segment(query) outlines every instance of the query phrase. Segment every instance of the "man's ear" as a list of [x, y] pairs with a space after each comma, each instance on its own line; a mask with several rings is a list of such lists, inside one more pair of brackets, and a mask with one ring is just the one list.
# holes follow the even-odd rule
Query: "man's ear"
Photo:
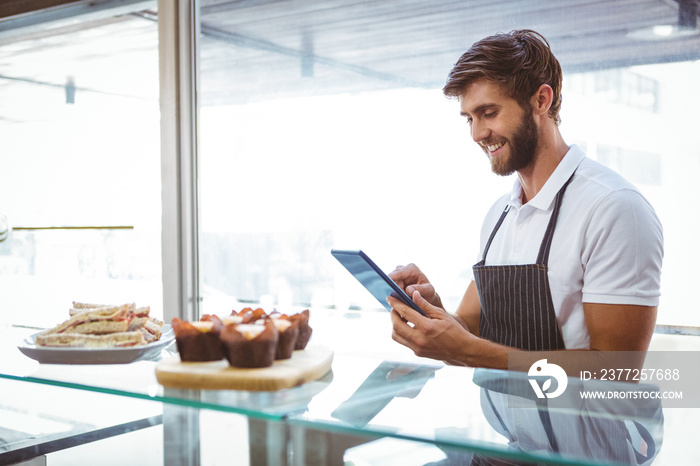
[[531, 101], [532, 107], [536, 114], [541, 115], [547, 114], [552, 104], [553, 98], [553, 91], [551, 87], [547, 84], [542, 84], [538, 89], [533, 95]]

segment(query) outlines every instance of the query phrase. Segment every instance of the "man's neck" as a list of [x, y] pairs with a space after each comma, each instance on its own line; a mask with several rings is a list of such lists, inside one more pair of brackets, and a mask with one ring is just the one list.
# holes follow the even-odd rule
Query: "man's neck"
[[541, 139], [541, 142], [531, 164], [517, 172], [522, 189], [521, 197], [521, 201], [523, 205], [536, 196], [569, 150], [569, 146], [565, 143], [557, 128], [553, 137]]

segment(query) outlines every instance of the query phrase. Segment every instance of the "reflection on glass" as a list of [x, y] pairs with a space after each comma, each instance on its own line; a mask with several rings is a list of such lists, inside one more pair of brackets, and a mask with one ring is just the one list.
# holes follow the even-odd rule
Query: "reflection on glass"
[[[539, 398], [531, 387], [530, 377], [524, 372], [508, 372], [477, 369], [474, 374], [474, 382], [481, 387], [481, 408], [492, 428], [507, 439], [509, 448], [516, 452], [534, 453], [566, 458], [585, 458], [588, 462], [638, 465], [652, 463], [659, 451], [663, 442], [664, 419], [661, 400], [648, 396], [659, 388], [648, 384], [633, 384], [593, 380], [583, 381], [579, 378], [569, 377], [564, 395], [556, 398]], [[607, 393], [624, 391], [626, 398], [582, 398], [581, 393]], [[473, 464], [492, 464], [485, 455], [475, 455]]]
[[332, 417], [355, 426], [361, 427], [368, 423], [396, 397], [413, 398], [418, 395], [423, 387], [429, 379], [433, 378], [437, 368], [428, 366], [400, 363], [382, 362], [367, 378], [349, 398], [343, 402], [331, 413]]

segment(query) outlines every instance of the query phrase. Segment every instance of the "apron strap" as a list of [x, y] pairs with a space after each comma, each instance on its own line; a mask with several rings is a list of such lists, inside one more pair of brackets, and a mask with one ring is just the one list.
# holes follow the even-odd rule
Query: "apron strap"
[[552, 424], [548, 406], [546, 399], [539, 399], [535, 401], [537, 406], [537, 410], [543, 427], [553, 452], [560, 453], [558, 442], [555, 435], [553, 426]]
[[539, 264], [547, 265], [553, 237], [563, 197], [567, 187], [572, 180], [574, 175], [572, 174], [571, 176], [558, 192], [555, 199], [555, 204], [539, 251], [536, 263]]
[[[572, 180], [574, 175], [573, 173], [557, 194], [553, 211], [550, 218], [538, 255], [536, 263], [547, 265], [550, 250], [554, 232], [556, 225], [564, 193]], [[510, 209], [511, 205], [506, 205], [499, 219], [493, 229], [487, 242], [482, 256], [482, 260], [478, 263], [481, 265], [485, 264], [486, 257], [491, 244], [496, 234], [506, 217]]]
[[485, 247], [482, 257], [481, 263], [485, 263], [486, 256], [492, 242], [495, 236], [501, 225], [505, 219], [510, 209], [510, 205], [506, 205], [504, 210], [492, 231], [490, 236]]

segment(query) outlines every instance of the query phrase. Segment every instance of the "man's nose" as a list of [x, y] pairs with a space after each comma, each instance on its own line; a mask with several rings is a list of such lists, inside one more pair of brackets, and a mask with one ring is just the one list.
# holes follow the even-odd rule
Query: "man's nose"
[[490, 131], [486, 125], [481, 123], [474, 120], [471, 126], [471, 134], [473, 139], [476, 143], [480, 143], [480, 142], [488, 137], [490, 133]]

